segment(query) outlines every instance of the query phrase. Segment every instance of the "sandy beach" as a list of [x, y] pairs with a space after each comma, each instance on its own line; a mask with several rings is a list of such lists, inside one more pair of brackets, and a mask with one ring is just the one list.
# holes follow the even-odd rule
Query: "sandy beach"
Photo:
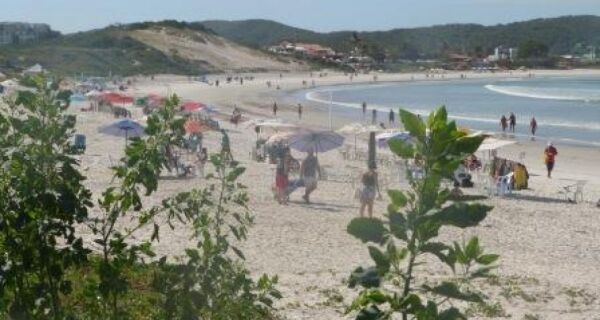
[[[304, 204], [300, 192], [293, 193], [289, 206], [281, 206], [274, 201], [271, 192], [273, 169], [269, 164], [253, 162], [249, 155], [256, 138], [253, 128], [240, 124], [236, 129], [226, 119], [234, 106], [238, 106], [246, 118], [270, 117], [273, 100], [278, 102], [281, 118], [305, 126], [326, 128], [328, 124], [327, 110], [321, 106], [305, 104], [303, 119], [297, 121], [296, 104], [290, 93], [304, 88], [302, 81], [319, 86], [373, 82], [373, 74], [356, 76], [352, 82], [343, 74], [330, 72], [323, 78], [316, 71], [311, 79], [310, 73], [288, 74], [255, 74], [252, 81], [225, 83], [225, 76], [208, 76], [209, 82], [219, 78], [222, 85], [218, 87], [176, 76], [158, 76], [153, 80], [137, 77], [126, 94], [137, 96], [153, 93], [164, 95], [175, 93], [184, 100], [193, 100], [217, 106], [221, 114], [216, 116], [230, 133], [234, 156], [248, 169], [241, 181], [249, 187], [251, 206], [256, 222], [242, 248], [247, 258], [247, 265], [256, 276], [263, 273], [280, 275], [279, 285], [284, 297], [277, 305], [282, 316], [287, 319], [351, 319], [352, 315], [344, 315], [344, 310], [358, 292], [348, 289], [344, 282], [355, 267], [371, 265], [366, 246], [346, 233], [346, 226], [352, 218], [358, 215], [358, 205], [351, 182], [365, 167], [364, 162], [344, 161], [338, 151], [322, 154], [319, 159], [329, 178], [320, 182], [311, 204]], [[499, 303], [489, 315], [523, 319], [526, 315], [539, 317], [525, 319], [598, 319], [600, 314], [600, 227], [596, 202], [600, 197], [600, 148], [569, 145], [557, 145], [559, 153], [553, 179], [546, 178], [542, 155], [545, 141], [521, 141], [497, 152], [499, 156], [519, 160], [521, 156], [530, 173], [529, 190], [518, 191], [507, 197], [492, 197], [482, 201], [495, 207], [482, 225], [467, 232], [455, 231], [440, 235], [444, 239], [460, 240], [476, 233], [487, 250], [501, 256], [498, 278], [481, 284], [492, 304]], [[98, 128], [115, 120], [110, 114], [81, 112], [73, 108], [78, 115], [78, 130], [88, 136], [88, 151], [82, 157], [82, 166], [89, 177], [87, 184], [96, 196], [111, 183], [110, 164], [122, 156], [123, 139], [98, 134]], [[156, 250], [160, 254], [178, 255], [190, 243], [188, 234], [184, 228], [163, 234]], [[201, 178], [174, 180], [163, 180], [159, 190], [148, 203], [157, 202], [172, 193], [204, 185]], [[561, 191], [579, 180], [585, 181], [584, 203], [568, 203]], [[425, 81], [423, 74], [378, 74], [377, 81]], [[407, 188], [406, 181], [399, 178], [394, 168], [381, 169], [388, 188]], [[537, 76], [600, 75], [600, 71], [579, 70], [565, 71], [537, 71], [531, 71]], [[528, 72], [486, 74], [467, 73], [469, 78], [488, 77], [528, 77]], [[205, 143], [210, 153], [218, 150], [220, 137], [216, 134], [207, 133]], [[445, 81], [459, 78], [461, 73], [448, 73], [427, 81]], [[382, 216], [389, 200], [376, 201], [375, 216]], [[333, 126], [337, 129], [351, 120], [337, 116]], [[445, 270], [424, 268], [418, 272], [427, 275]], [[132, 107], [133, 117], [142, 119], [141, 109]], [[137, 236], [146, 236], [153, 230], [142, 230]], [[82, 228], [85, 239], [91, 239], [89, 232]], [[484, 312], [480, 310], [474, 318], [480, 318]], [[298, 160], [305, 155], [293, 153]], [[273, 84], [270, 88], [265, 84], [268, 80]]]

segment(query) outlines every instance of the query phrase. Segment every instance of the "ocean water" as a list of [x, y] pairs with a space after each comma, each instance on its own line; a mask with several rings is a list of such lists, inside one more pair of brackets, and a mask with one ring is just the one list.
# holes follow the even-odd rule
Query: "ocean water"
[[378, 121], [387, 123], [390, 107], [396, 112], [401, 107], [425, 116], [437, 106], [446, 105], [450, 115], [459, 125], [479, 130], [500, 132], [499, 120], [503, 114], [507, 116], [512, 111], [517, 117], [516, 137], [529, 137], [529, 121], [534, 115], [538, 123], [538, 140], [549, 140], [570, 143], [600, 146], [600, 77], [548, 77], [546, 78], [486, 80], [423, 81], [364, 85], [326, 87], [300, 93], [308, 100], [325, 105], [332, 100], [334, 105], [334, 112], [342, 112], [358, 120], [362, 118], [361, 105], [363, 101], [367, 102], [369, 108], [378, 108]]

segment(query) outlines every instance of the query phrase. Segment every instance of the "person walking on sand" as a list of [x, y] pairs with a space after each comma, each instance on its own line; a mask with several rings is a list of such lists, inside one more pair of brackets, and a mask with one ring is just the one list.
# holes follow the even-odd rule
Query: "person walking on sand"
[[500, 124], [503, 132], [506, 132], [506, 130], [508, 126], [508, 121], [507, 119], [503, 114], [500, 120]]
[[537, 127], [538, 125], [536, 120], [535, 117], [532, 117], [530, 123], [530, 131], [532, 135], [532, 138], [535, 137], [536, 131], [537, 131]]
[[392, 127], [395, 122], [395, 114], [393, 110], [394, 109], [390, 109], [389, 114], [389, 126]]
[[279, 204], [287, 205], [288, 200], [288, 196], [287, 191], [289, 183], [289, 149], [287, 149], [282, 152], [284, 153], [277, 157], [276, 170], [275, 184], [277, 195], [277, 200]]
[[301, 120], [302, 120], [303, 108], [302, 104], [299, 103], [297, 109], [298, 115], [298, 119]]
[[372, 112], [372, 123], [373, 125], [377, 123], [377, 109], [373, 109]]
[[374, 201], [376, 196], [381, 197], [378, 180], [378, 175], [376, 170], [376, 166], [374, 163], [370, 163], [368, 171], [363, 174], [361, 180], [362, 186], [360, 190], [360, 200], [361, 204], [360, 211], [360, 216], [364, 218], [364, 212], [366, 207], [368, 210], [369, 218], [372, 218]]
[[515, 132], [516, 122], [516, 118], [515, 114], [511, 112], [509, 116], [509, 127], [510, 131]]
[[276, 102], [274, 102], [272, 110], [274, 118], [275, 117], [277, 116], [278, 107]]
[[202, 148], [202, 149], [198, 154], [197, 156], [198, 160], [198, 166], [201, 178], [204, 178], [204, 170], [207, 160], [208, 162], [208, 157], [207, 148]]
[[547, 174], [548, 178], [551, 178], [551, 174], [554, 168], [555, 162], [555, 158], [558, 153], [557, 149], [554, 146], [552, 142], [549, 142], [547, 146], [544, 151], [544, 158], [547, 170]]
[[304, 183], [305, 189], [305, 193], [302, 197], [306, 203], [310, 203], [310, 197], [311, 193], [317, 190], [318, 180], [321, 176], [320, 166], [318, 160], [314, 154], [314, 150], [310, 150], [307, 156], [301, 164], [300, 171], [301, 176]]
[[230, 142], [229, 137], [225, 130], [226, 129], [221, 129], [222, 136], [221, 147], [221, 157], [222, 161], [226, 162], [230, 162], [229, 163], [234, 161], [231, 151], [230, 146]]

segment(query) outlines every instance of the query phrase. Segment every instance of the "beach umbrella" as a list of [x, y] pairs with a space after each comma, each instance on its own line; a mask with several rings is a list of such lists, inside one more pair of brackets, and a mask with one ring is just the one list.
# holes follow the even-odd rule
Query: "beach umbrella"
[[207, 106], [199, 102], [190, 102], [192, 101], [184, 103], [181, 107], [181, 111], [186, 112], [192, 113], [193, 112], [198, 112], [202, 110], [202, 109], [206, 107]]
[[292, 132], [288, 131], [289, 132], [280, 132], [273, 134], [273, 135], [267, 139], [266, 144], [271, 145], [289, 141], [290, 138], [297, 134], [296, 132]]
[[131, 137], [139, 137], [145, 135], [145, 130], [143, 126], [137, 122], [133, 120], [129, 119], [123, 119], [114, 122], [109, 125], [102, 128], [98, 131], [101, 133], [114, 136], [123, 137], [125, 138], [125, 142], [127, 143], [127, 139]]
[[189, 119], [185, 122], [184, 127], [186, 133], [190, 134], [194, 134], [206, 132], [211, 130], [211, 128], [207, 126], [202, 124], [200, 121], [193, 119]]
[[379, 126], [375, 125], [366, 124], [358, 123], [350, 123], [337, 130], [338, 133], [345, 134], [350, 134], [354, 135], [354, 151], [356, 154], [357, 148], [357, 139], [358, 135], [366, 134], [372, 132], [380, 132], [385, 130]]
[[102, 92], [96, 90], [92, 90], [88, 92], [84, 95], [89, 98], [94, 98], [102, 95]]
[[344, 137], [334, 132], [326, 131], [302, 131], [290, 136], [288, 140], [290, 148], [302, 152], [306, 152], [313, 151], [319, 153], [330, 151], [343, 145], [344, 141]]
[[399, 140], [406, 141], [411, 139], [411, 136], [409, 132], [399, 131], [391, 131], [387, 132], [384, 132], [379, 134], [375, 137], [378, 145], [380, 148], [384, 148], [388, 146], [388, 141], [393, 140]]

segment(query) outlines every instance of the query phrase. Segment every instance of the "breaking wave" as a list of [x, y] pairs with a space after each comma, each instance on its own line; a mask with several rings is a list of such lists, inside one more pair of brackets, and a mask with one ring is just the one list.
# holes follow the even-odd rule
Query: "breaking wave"
[[513, 96], [531, 98], [537, 99], [558, 100], [592, 102], [600, 102], [600, 90], [579, 89], [551, 88], [526, 87], [524, 86], [501, 86], [488, 84], [484, 86], [488, 90], [502, 94]]

